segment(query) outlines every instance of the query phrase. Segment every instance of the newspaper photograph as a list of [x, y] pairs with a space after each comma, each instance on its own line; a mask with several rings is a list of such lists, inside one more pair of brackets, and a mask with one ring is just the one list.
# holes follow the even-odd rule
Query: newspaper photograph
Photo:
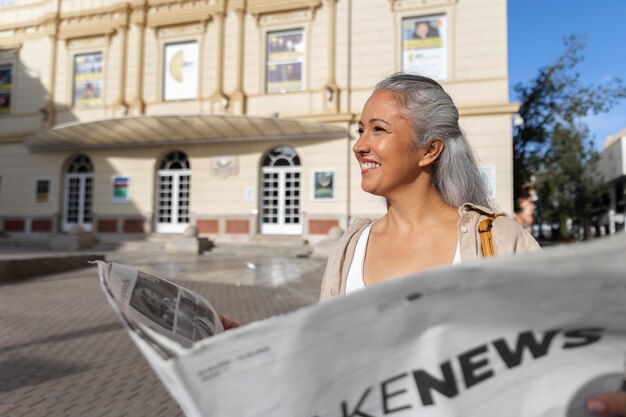
[[[589, 243], [574, 244], [516, 257], [492, 259], [436, 269], [382, 283], [356, 293], [223, 332], [206, 317], [199, 331], [177, 330], [182, 288], [177, 292], [153, 277], [143, 283], [140, 272], [126, 284], [130, 269], [116, 264], [99, 263], [101, 280], [111, 288], [109, 295], [119, 302], [111, 304], [128, 320], [142, 324], [141, 333], [128, 326], [130, 336], [187, 416], [273, 416], [334, 417], [427, 416], [589, 416], [584, 404], [589, 395], [622, 389], [626, 359], [626, 234]], [[151, 290], [151, 297], [177, 307], [172, 318], [170, 306], [159, 309], [148, 307], [143, 288]], [[154, 341], [174, 353], [167, 357], [156, 349]], [[131, 294], [137, 291], [142, 301], [134, 307]], [[213, 331], [214, 337], [204, 337], [207, 328]], [[190, 292], [190, 299], [199, 299]]]
[[119, 264], [96, 261], [99, 271], [101, 286], [115, 310], [123, 315], [123, 321], [130, 325], [130, 329], [148, 329], [187, 348], [192, 346], [194, 342], [198, 341], [224, 331], [222, 324], [217, 314], [208, 301], [201, 296], [166, 280], [151, 275]]

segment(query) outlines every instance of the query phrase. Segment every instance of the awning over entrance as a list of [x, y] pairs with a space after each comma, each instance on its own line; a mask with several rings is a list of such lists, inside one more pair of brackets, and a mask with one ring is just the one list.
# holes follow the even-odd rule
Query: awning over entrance
[[24, 144], [32, 151], [37, 152], [69, 150], [96, 149], [168, 145], [277, 140], [328, 139], [347, 137], [349, 133], [342, 127], [325, 124], [282, 119], [239, 116], [209, 115], [182, 115], [178, 116], [143, 116], [65, 124], [36, 134], [26, 139]]

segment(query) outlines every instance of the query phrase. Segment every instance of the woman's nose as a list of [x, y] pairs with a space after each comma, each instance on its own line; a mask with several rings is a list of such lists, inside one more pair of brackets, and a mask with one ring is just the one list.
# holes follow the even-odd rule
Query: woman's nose
[[359, 135], [355, 143], [352, 148], [353, 153], [358, 154], [366, 153], [368, 148], [367, 143], [367, 141], [365, 137], [365, 133], [361, 133], [363, 134]]

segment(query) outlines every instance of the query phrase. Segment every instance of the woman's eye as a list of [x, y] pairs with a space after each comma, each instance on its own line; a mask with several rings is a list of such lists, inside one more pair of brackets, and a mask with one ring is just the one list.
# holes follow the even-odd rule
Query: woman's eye
[[364, 129], [362, 128], [358, 128], [356, 131], [357, 135], [359, 135], [359, 136], [363, 133]]
[[373, 130], [376, 132], [386, 132], [386, 128], [385, 130], [384, 128], [379, 126], [375, 126]]

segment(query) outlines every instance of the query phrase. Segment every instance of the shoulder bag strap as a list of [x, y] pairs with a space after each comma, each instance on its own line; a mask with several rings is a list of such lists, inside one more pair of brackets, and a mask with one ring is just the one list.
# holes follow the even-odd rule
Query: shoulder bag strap
[[483, 256], [486, 257], [490, 257], [494, 255], [494, 248], [492, 235], [491, 231], [495, 218], [501, 216], [505, 215], [501, 213], [496, 213], [498, 214], [491, 215], [479, 223], [478, 227], [478, 231], [480, 236]]

